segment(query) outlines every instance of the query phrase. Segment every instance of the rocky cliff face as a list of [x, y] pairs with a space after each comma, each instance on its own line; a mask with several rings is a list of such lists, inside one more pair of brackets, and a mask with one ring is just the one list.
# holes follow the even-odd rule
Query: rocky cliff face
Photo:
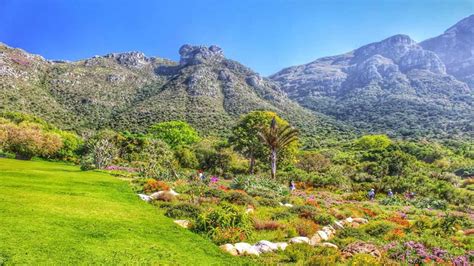
[[369, 44], [346, 54], [318, 59], [308, 64], [287, 68], [271, 76], [289, 96], [304, 106], [350, 123], [364, 130], [372, 132], [387, 132], [393, 135], [416, 136], [438, 136], [472, 134], [472, 127], [474, 112], [471, 103], [473, 96], [472, 90], [465, 84], [447, 73], [446, 66], [436, 53], [425, 49], [406, 35], [396, 35], [379, 42]]
[[427, 40], [420, 43], [423, 48], [434, 52], [439, 56], [446, 66], [447, 72], [462, 81], [466, 82], [470, 87], [474, 89], [474, 15], [472, 15], [462, 20], [447, 30], [439, 36]]
[[82, 131], [111, 127], [120, 130], [144, 131], [152, 123], [170, 120], [184, 120], [189, 122], [199, 130], [206, 134], [228, 132], [231, 126], [242, 114], [259, 109], [271, 110], [290, 120], [306, 134], [322, 137], [329, 135], [346, 134], [350, 129], [323, 115], [319, 115], [304, 108], [288, 98], [276, 83], [260, 76], [248, 68], [234, 61], [225, 58], [222, 49], [216, 46], [205, 47], [201, 46], [184, 45], [179, 49], [180, 59], [179, 63], [160, 58], [146, 56], [141, 52], [114, 53], [74, 62], [52, 62], [18, 49], [13, 49], [3, 45], [0, 48], [0, 111], [20, 111], [35, 114], [64, 128]]

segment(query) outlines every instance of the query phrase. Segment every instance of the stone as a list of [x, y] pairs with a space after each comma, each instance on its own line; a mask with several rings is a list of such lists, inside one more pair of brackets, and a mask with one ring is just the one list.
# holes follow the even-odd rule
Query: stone
[[293, 205], [288, 203], [285, 203], [284, 205], [285, 207], [289, 207], [289, 208], [293, 207]]
[[235, 245], [229, 244], [225, 244], [220, 246], [220, 249], [234, 256], [238, 256], [239, 254], [237, 250], [234, 246]]
[[246, 250], [250, 249], [253, 246], [249, 244], [244, 242], [242, 242], [234, 244], [234, 246], [238, 252], [239, 255], [243, 255], [244, 254]]
[[289, 243], [294, 244], [301, 243], [305, 243], [309, 244], [310, 243], [310, 239], [308, 237], [298, 236], [299, 237], [294, 237], [289, 240]]
[[321, 242], [321, 246], [334, 248], [337, 249], [338, 249], [338, 246], [332, 243], [326, 242], [322, 243]]
[[148, 202], [152, 201], [152, 198], [150, 196], [143, 194], [138, 194], [138, 195], [140, 198], [141, 199], [144, 201]]
[[150, 195], [151, 198], [153, 199], [157, 199], [160, 195], [164, 193], [164, 191], [157, 191], [159, 192], [155, 192]]
[[222, 49], [217, 46], [213, 45], [209, 47], [201, 46], [194, 46], [186, 44], [179, 49], [180, 59], [180, 65], [188, 65], [209, 64], [216, 63], [221, 61], [224, 59], [224, 55]]
[[346, 222], [351, 223], [353, 222], [353, 218], [349, 217], [347, 219], [346, 217]]
[[344, 227], [342, 223], [340, 221], [336, 221], [334, 224], [334, 227], [337, 229], [344, 229]]
[[178, 196], [180, 194], [176, 192], [172, 189], [171, 188], [168, 192], [174, 196]]
[[368, 220], [364, 218], [353, 218], [353, 222], [361, 224], [365, 224], [368, 223]]
[[315, 234], [311, 237], [310, 242], [309, 244], [313, 246], [319, 244], [322, 240], [322, 239], [317, 232], [316, 234]]
[[320, 237], [321, 239], [326, 241], [327, 240], [329, 239], [328, 234], [327, 236], [326, 232], [322, 231], [317, 231], [317, 233]]
[[278, 248], [278, 246], [276, 244], [266, 240], [262, 240], [258, 242], [253, 246], [260, 252], [258, 253], [264, 253], [276, 251]]
[[254, 212], [254, 208], [247, 208], [245, 212], [245, 213], [249, 214]]
[[381, 258], [381, 253], [379, 249], [375, 245], [361, 241], [357, 241], [357, 242], [352, 243], [345, 247], [342, 251], [342, 256], [345, 258], [349, 258], [356, 254], [362, 253], [371, 255], [377, 258]]
[[188, 227], [189, 229], [190, 223], [188, 220], [174, 220], [174, 224], [175, 223], [182, 227], [187, 229]]
[[288, 245], [288, 243], [284, 242], [278, 242], [274, 244], [278, 247], [276, 248], [280, 250], [285, 250]]

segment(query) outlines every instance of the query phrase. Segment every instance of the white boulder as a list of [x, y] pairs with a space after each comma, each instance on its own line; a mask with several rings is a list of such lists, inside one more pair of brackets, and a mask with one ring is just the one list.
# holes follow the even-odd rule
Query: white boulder
[[337, 249], [339, 248], [335, 245], [335, 244], [327, 242], [323, 242], [325, 243], [321, 243], [321, 246], [334, 248]]
[[329, 237], [326, 233], [325, 231], [317, 231], [317, 233], [320, 237], [321, 239], [326, 241], [327, 239], [328, 241]]
[[310, 239], [308, 237], [298, 236], [299, 237], [294, 237], [289, 240], [289, 243], [293, 244], [300, 243], [305, 243], [309, 244], [310, 243]]
[[258, 242], [253, 246], [261, 253], [264, 253], [276, 251], [278, 248], [276, 244], [266, 240], [262, 240]]
[[143, 201], [150, 202], [152, 199], [150, 196], [143, 194], [138, 194], [138, 195]]
[[288, 244], [289, 243], [283, 242], [278, 242], [274, 244], [276, 245], [278, 249], [283, 250], [285, 250], [287, 248]]
[[220, 249], [226, 252], [231, 254], [231, 255], [235, 256], [239, 255], [239, 254], [237, 250], [234, 246], [235, 245], [229, 244], [225, 244], [220, 246]]
[[353, 218], [349, 217], [347, 219], [346, 217], [346, 222], [351, 223], [353, 222]]
[[335, 227], [338, 229], [344, 229], [344, 227], [342, 223], [340, 221], [336, 221], [334, 224], [334, 228]]
[[175, 223], [180, 226], [184, 228], [189, 228], [190, 224], [191, 223], [187, 220], [174, 220], [174, 224]]
[[239, 255], [254, 255], [258, 256], [260, 254], [258, 250], [253, 246], [247, 243], [242, 242], [240, 243], [236, 243], [234, 246], [236, 250], [237, 250]]

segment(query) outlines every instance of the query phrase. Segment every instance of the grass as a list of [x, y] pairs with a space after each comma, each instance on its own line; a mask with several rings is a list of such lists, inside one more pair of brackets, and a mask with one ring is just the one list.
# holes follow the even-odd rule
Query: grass
[[65, 164], [41, 161], [22, 161], [0, 158], [0, 264], [132, 264], [225, 265], [248, 264], [248, 259], [232, 257], [220, 251], [218, 247], [207, 240], [176, 225], [152, 206], [140, 200], [130, 189], [127, 183], [106, 173], [96, 172], [81, 172], [78, 167]]

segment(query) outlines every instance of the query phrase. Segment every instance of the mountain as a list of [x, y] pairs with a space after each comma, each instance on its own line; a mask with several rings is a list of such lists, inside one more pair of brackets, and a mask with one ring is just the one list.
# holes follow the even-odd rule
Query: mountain
[[181, 57], [179, 63], [156, 57], [147, 57], [141, 52], [115, 53], [74, 62], [52, 61], [0, 44], [0, 111], [21, 111], [36, 115], [65, 129], [72, 129], [80, 132], [105, 128], [121, 130], [143, 131], [153, 123], [170, 120], [186, 120], [204, 134], [227, 133], [240, 116], [250, 111], [262, 109], [274, 111], [290, 121], [306, 135], [316, 135], [321, 138], [331, 136], [335, 137], [350, 134], [352, 129], [324, 115], [315, 113], [302, 107], [288, 98], [275, 82], [261, 76], [237, 62], [226, 58], [220, 48], [216, 46], [211, 47], [183, 45], [179, 51]]
[[462, 20], [447, 30], [441, 35], [427, 40], [420, 43], [423, 48], [434, 52], [439, 56], [446, 66], [448, 73], [454, 76], [458, 79], [467, 83], [470, 87], [474, 89], [474, 15], [472, 15]]
[[393, 136], [442, 138], [455, 136], [464, 137], [473, 136], [474, 125], [473, 90], [465, 83], [450, 75], [444, 63], [436, 53], [425, 49], [407, 35], [395, 35], [379, 42], [369, 44], [345, 54], [321, 58], [310, 63], [284, 69], [269, 78], [277, 82], [288, 95], [304, 106], [350, 124], [364, 131], [386, 133]]

